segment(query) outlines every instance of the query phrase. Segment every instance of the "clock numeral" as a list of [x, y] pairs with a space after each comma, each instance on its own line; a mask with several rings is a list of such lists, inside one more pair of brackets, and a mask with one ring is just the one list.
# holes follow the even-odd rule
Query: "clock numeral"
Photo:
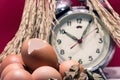
[[82, 19], [81, 18], [77, 18], [76, 22], [77, 20], [77, 23], [81, 23], [82, 21]]
[[101, 38], [99, 38], [99, 43], [103, 43], [103, 39]]
[[64, 55], [65, 53], [63, 49], [61, 49], [60, 52], [61, 55]]
[[71, 21], [69, 21], [71, 20], [67, 21], [67, 26], [71, 26]]
[[80, 59], [77, 61], [81, 64], [83, 64], [83, 63], [82, 59]]
[[72, 58], [71, 56], [68, 57], [70, 61]]
[[61, 44], [62, 41], [59, 39], [57, 41], [58, 45]]
[[100, 53], [100, 49], [98, 49], [97, 48], [96, 53]]
[[93, 61], [93, 57], [91, 56], [90, 55], [88, 59], [90, 60], [88, 61]]
[[98, 32], [99, 34], [99, 28], [95, 28], [97, 34]]
[[60, 29], [60, 34], [65, 34], [65, 30], [64, 29]]

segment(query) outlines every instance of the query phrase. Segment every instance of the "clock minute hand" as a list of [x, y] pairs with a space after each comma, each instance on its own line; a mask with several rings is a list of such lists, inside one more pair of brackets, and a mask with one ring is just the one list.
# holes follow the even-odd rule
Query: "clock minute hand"
[[[92, 21], [92, 18], [89, 22], [89, 23], [86, 28], [82, 34], [81, 39], [82, 41], [82, 39], [86, 33], [88, 29], [88, 28], [90, 25]], [[79, 38], [78, 40], [80, 40]]]
[[63, 29], [62, 30], [64, 33], [65, 34], [69, 37], [76, 41], [79, 39], [77, 38], [71, 34], [67, 32]]
[[89, 22], [89, 23], [86, 28], [82, 34], [81, 38], [77, 40], [77, 43], [76, 43], [69, 48], [71, 49], [77, 45], [78, 43], [81, 44], [82, 42], [83, 37], [86, 33], [88, 28], [90, 25], [92, 21], [92, 18]]

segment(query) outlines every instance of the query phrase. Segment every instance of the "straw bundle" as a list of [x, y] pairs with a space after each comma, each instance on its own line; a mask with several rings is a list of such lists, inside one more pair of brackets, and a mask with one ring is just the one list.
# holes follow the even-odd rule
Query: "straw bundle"
[[96, 10], [101, 20], [105, 25], [106, 28], [109, 32], [111, 36], [118, 46], [120, 47], [120, 17], [118, 13], [112, 8], [108, 1], [109, 0], [103, 0], [103, 1], [107, 6], [107, 8], [106, 8], [101, 4], [101, 0], [89, 0], [91, 1], [88, 0], [88, 6], [89, 6], [91, 10]]
[[[55, 24], [53, 23], [53, 19], [55, 19], [55, 11], [56, 9], [55, 0], [26, 0], [24, 8], [21, 22], [18, 30], [12, 40], [8, 42], [8, 43], [0, 56], [0, 62], [7, 56], [5, 55], [12, 54], [19, 54], [21, 53], [20, 50], [23, 42], [27, 39], [34, 38], [39, 38], [48, 41], [49, 39], [50, 32], [51, 26], [51, 24]], [[116, 13], [107, 0], [104, 0], [105, 4], [106, 3], [109, 10], [108, 10], [101, 4], [100, 0], [86, 0], [89, 7], [91, 11], [91, 14], [93, 14], [94, 17], [96, 17], [94, 13], [92, 13], [93, 10], [96, 10], [100, 18], [103, 22], [104, 23], [106, 28], [110, 33], [110, 34], [113, 39], [117, 44], [120, 48], [120, 27], [119, 29], [120, 23], [120, 16]], [[99, 24], [96, 20], [96, 24], [99, 28]]]

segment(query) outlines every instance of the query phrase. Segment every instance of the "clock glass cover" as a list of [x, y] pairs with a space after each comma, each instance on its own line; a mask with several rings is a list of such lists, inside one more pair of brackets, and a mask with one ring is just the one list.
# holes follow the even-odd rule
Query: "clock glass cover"
[[86, 68], [91, 68], [100, 66], [100, 63], [104, 63], [102, 62], [107, 58], [109, 54], [108, 54], [110, 50], [110, 46], [111, 42], [110, 41], [110, 37], [107, 31], [104, 27], [104, 25], [100, 22], [99, 18], [98, 21], [100, 25], [101, 26], [97, 26], [95, 23], [95, 21], [93, 17], [93, 16], [88, 13], [83, 13], [77, 12], [79, 13], [74, 13], [66, 15], [59, 19], [59, 23], [55, 25], [53, 31], [54, 31], [54, 35], [51, 36], [51, 44], [55, 50], [57, 54], [60, 63], [61, 62], [67, 60], [75, 60], [79, 62], [81, 64]]

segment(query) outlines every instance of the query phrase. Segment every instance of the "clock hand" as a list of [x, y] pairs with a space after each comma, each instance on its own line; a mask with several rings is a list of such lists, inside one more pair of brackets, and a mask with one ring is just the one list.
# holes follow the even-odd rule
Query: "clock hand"
[[87, 36], [91, 34], [95, 29], [96, 31], [96, 28], [94, 29], [88, 33], [83, 37], [83, 39], [87, 38]]
[[80, 43], [78, 44], [82, 43], [82, 40], [84, 36], [87, 32], [88, 29], [92, 21], [92, 19], [91, 19], [88, 24], [86, 28], [82, 34], [81, 38], [79, 39], [77, 39], [77, 43]]
[[71, 49], [77, 45], [79, 42], [79, 44], [82, 43], [82, 39], [80, 39], [82, 38], [78, 39], [76, 43], [72, 46], [69, 48]]
[[81, 44], [84, 36], [87, 32], [88, 28], [89, 28], [92, 21], [92, 19], [91, 19], [88, 24], [86, 28], [82, 34], [81, 38], [76, 41], [80, 44], [80, 42]]
[[78, 40], [75, 44], [70, 47], [70, 49], [71, 49], [77, 45], [79, 42], [79, 44], [82, 43], [82, 39], [88, 38], [86, 37], [91, 34], [95, 29], [96, 31], [96, 28], [94, 29], [88, 33], [81, 39], [82, 38], [78, 39]]
[[62, 32], [68, 36], [69, 37], [76, 41], [78, 40], [76, 37], [71, 34], [67, 32], [63, 29], [62, 28]]
[[70, 49], [74, 48], [78, 43], [76, 43], [70, 47]]
[[[92, 18], [89, 22], [89, 23], [86, 28], [82, 34], [81, 39], [82, 41], [83, 36], [86, 34], [89, 27], [92, 21]], [[78, 43], [79, 43], [79, 42], [78, 41]]]
[[[89, 23], [84, 31], [80, 39], [77, 40], [77, 43], [74, 44], [73, 46], [70, 47], [71, 50], [74, 47], [79, 43], [79, 44], [82, 43], [82, 40], [83, 40], [83, 36], [84, 38], [88, 36], [88, 33], [87, 36], [84, 37], [85, 34], [86, 34], [87, 30], [90, 25], [92, 21], [92, 19], [89, 21]], [[90, 33], [92, 32], [92, 31]]]

